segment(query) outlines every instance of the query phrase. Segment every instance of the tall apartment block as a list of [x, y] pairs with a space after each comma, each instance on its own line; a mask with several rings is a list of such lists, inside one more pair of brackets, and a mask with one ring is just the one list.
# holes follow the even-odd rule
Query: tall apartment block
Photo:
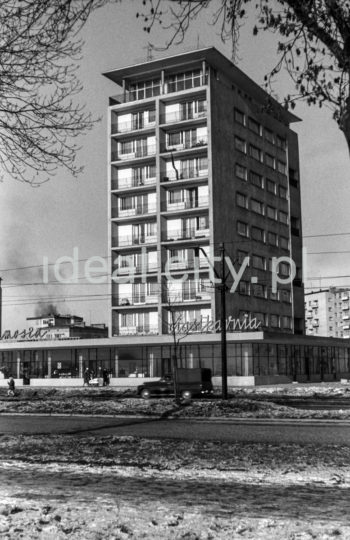
[[334, 287], [327, 289], [305, 294], [305, 308], [306, 334], [310, 335], [341, 338], [350, 338], [350, 304], [349, 300], [350, 294], [350, 289]]
[[[224, 243], [226, 251], [237, 271], [247, 256], [250, 260], [235, 293], [227, 293], [227, 315], [235, 319], [256, 318], [263, 329], [293, 333], [304, 333], [304, 298], [302, 280], [302, 240], [299, 177], [298, 141], [289, 124], [300, 120], [281, 106], [215, 48], [207, 48], [110, 71], [103, 74], [118, 85], [117, 95], [109, 99], [109, 246], [111, 257], [111, 272], [125, 280], [111, 284], [110, 330], [112, 336], [147, 334], [167, 334], [173, 320], [184, 322], [216, 320], [220, 318], [220, 292], [212, 285], [209, 264], [213, 256], [218, 256], [220, 244]], [[280, 278], [287, 281], [274, 292], [272, 286], [272, 261], [274, 257], [291, 257], [297, 268], [293, 283], [287, 283], [290, 268], [285, 260], [279, 266]], [[170, 273], [177, 281], [169, 284], [165, 275]], [[126, 281], [132, 267], [133, 283]], [[216, 260], [215, 266], [219, 271], [220, 265]]]

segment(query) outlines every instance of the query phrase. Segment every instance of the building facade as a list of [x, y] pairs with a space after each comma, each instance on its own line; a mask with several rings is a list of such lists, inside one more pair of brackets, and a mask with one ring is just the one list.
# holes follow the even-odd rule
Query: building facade
[[349, 301], [350, 289], [344, 288], [331, 287], [328, 289], [307, 293], [305, 296], [305, 309], [306, 335], [315, 335], [339, 338], [350, 338], [350, 305]]
[[[297, 135], [288, 127], [298, 119], [283, 108], [217, 50], [209, 48], [111, 71], [103, 74], [118, 85], [120, 94], [109, 98], [109, 243], [112, 279], [110, 294], [110, 336], [166, 335], [175, 319], [189, 324], [194, 321], [216, 321], [220, 316], [220, 295], [212, 285], [211, 264], [219, 268], [217, 257], [222, 242], [237, 272], [249, 257], [249, 262], [234, 294], [227, 294], [227, 313], [237, 320], [249, 316], [258, 319], [262, 330], [299, 334], [304, 332], [304, 304], [302, 278], [302, 232], [301, 225], [298, 146]], [[286, 281], [275, 290], [272, 284], [273, 257], [286, 259], [278, 265], [279, 278]], [[294, 260], [296, 273], [292, 283], [287, 283], [290, 270], [288, 258]]]
[[[83, 317], [71, 315], [48, 314], [50, 315], [40, 315], [36, 317], [31, 317], [27, 318], [27, 335], [36, 335], [42, 339], [51, 340], [75, 338], [90, 339], [102, 338], [108, 336], [108, 329], [105, 324], [95, 324], [87, 325], [84, 321]], [[11, 333], [8, 337], [11, 338]]]

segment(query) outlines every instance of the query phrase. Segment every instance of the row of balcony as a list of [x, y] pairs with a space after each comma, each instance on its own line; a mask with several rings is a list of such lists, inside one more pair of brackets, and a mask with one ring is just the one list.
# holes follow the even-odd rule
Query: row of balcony
[[[112, 122], [111, 127], [111, 134], [119, 134], [148, 129], [152, 129], [156, 124], [155, 120], [146, 122], [144, 119], [139, 117], [128, 122]], [[165, 125], [192, 120], [202, 119], [206, 117], [207, 113], [206, 109], [200, 112], [192, 111], [170, 112], [160, 115], [159, 124], [161, 125]]]
[[[150, 186], [156, 184], [156, 176], [151, 178], [126, 178], [112, 179], [112, 190], [124, 190], [132, 188]], [[200, 178], [206, 178], [208, 175], [208, 170], [199, 170], [192, 168], [190, 168], [176, 174], [176, 172], [167, 175], [161, 176], [161, 182], [174, 182], [184, 180], [192, 180]]]
[[[191, 228], [187, 229], [182, 229], [170, 230], [165, 234], [161, 241], [163, 242], [189, 240], [209, 237], [209, 229], [200, 229]], [[153, 244], [157, 243], [157, 235], [138, 235], [125, 235], [120, 236], [112, 236], [112, 247], [116, 247], [135, 246], [146, 244]]]
[[[140, 145], [140, 147], [133, 148], [130, 152], [121, 152], [121, 150], [113, 150], [111, 153], [111, 162], [120, 161], [126, 161], [139, 158], [150, 157], [155, 156], [157, 151], [157, 145], [152, 144]], [[170, 153], [179, 152], [183, 150], [195, 150], [199, 148], [204, 147], [208, 144], [208, 137], [202, 137], [198, 140], [193, 140], [185, 141], [181, 143], [175, 145], [163, 144], [160, 145], [160, 153]]]
[[[209, 266], [207, 259], [203, 258], [197, 258], [196, 263], [194, 259], [184, 259], [180, 261], [176, 262], [169, 260], [167, 264], [168, 270], [174, 272], [184, 270], [207, 269]], [[116, 268], [118, 275], [134, 275], [145, 273], [152, 273], [157, 272], [158, 268], [158, 262], [150, 262], [146, 261], [144, 265], [140, 264], [132, 264], [125, 266], [120, 266]], [[164, 270], [165, 272], [165, 265]]]
[[[135, 295], [127, 295], [113, 296], [112, 301], [114, 306], [125, 307], [131, 306], [150, 305], [158, 304], [158, 295], [153, 295], [137, 294]], [[210, 302], [211, 296], [209, 292], [179, 291], [175, 293], [169, 293], [164, 300], [162, 304], [172, 303], [193, 302], [195, 303]]]
[[[192, 200], [180, 201], [175, 202], [165, 201], [161, 202], [161, 212], [171, 212], [203, 208], [208, 208], [209, 202], [208, 197], [197, 197]], [[144, 204], [137, 204], [134, 208], [122, 209], [117, 206], [113, 206], [111, 212], [112, 218], [123, 218], [142, 215], [147, 215], [156, 213], [157, 209], [157, 203], [149, 203], [145, 202]]]
[[120, 327], [119, 330], [118, 335], [126, 336], [127, 335], [155, 335], [159, 333], [158, 325], [146, 325], [142, 326], [132, 326]]

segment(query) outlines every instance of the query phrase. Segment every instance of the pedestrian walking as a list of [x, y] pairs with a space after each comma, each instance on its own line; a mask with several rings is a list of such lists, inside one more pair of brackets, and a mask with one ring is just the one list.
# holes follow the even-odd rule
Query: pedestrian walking
[[109, 375], [107, 369], [104, 369], [103, 372], [103, 386], [108, 386], [109, 384]]
[[11, 397], [14, 397], [15, 393], [15, 382], [12, 376], [10, 376], [8, 383], [8, 390], [7, 395]]
[[83, 376], [84, 382], [83, 381], [83, 386], [85, 386], [85, 385], [89, 386], [90, 380], [90, 373], [88, 368], [86, 368], [86, 369]]

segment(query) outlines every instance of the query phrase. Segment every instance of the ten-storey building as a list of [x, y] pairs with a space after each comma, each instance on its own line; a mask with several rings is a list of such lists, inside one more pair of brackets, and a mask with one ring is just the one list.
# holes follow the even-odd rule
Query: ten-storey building
[[[211, 285], [209, 264], [222, 242], [236, 269], [249, 257], [249, 263], [234, 294], [227, 293], [227, 314], [236, 319], [256, 317], [263, 327], [275, 331], [304, 333], [304, 304], [302, 280], [302, 245], [298, 145], [297, 136], [288, 126], [299, 119], [288, 112], [213, 47], [110, 71], [104, 75], [120, 86], [120, 94], [110, 98], [109, 117], [109, 247], [112, 261], [111, 272], [123, 279], [111, 284], [111, 336], [157, 334], [166, 334], [174, 318], [183, 322], [215, 320], [220, 317], [220, 293]], [[296, 267], [295, 280], [272, 291], [272, 257], [292, 257]], [[289, 264], [285, 260], [279, 264], [280, 278], [288, 278]], [[168, 284], [166, 278], [168, 272], [175, 278], [188, 278]]]

